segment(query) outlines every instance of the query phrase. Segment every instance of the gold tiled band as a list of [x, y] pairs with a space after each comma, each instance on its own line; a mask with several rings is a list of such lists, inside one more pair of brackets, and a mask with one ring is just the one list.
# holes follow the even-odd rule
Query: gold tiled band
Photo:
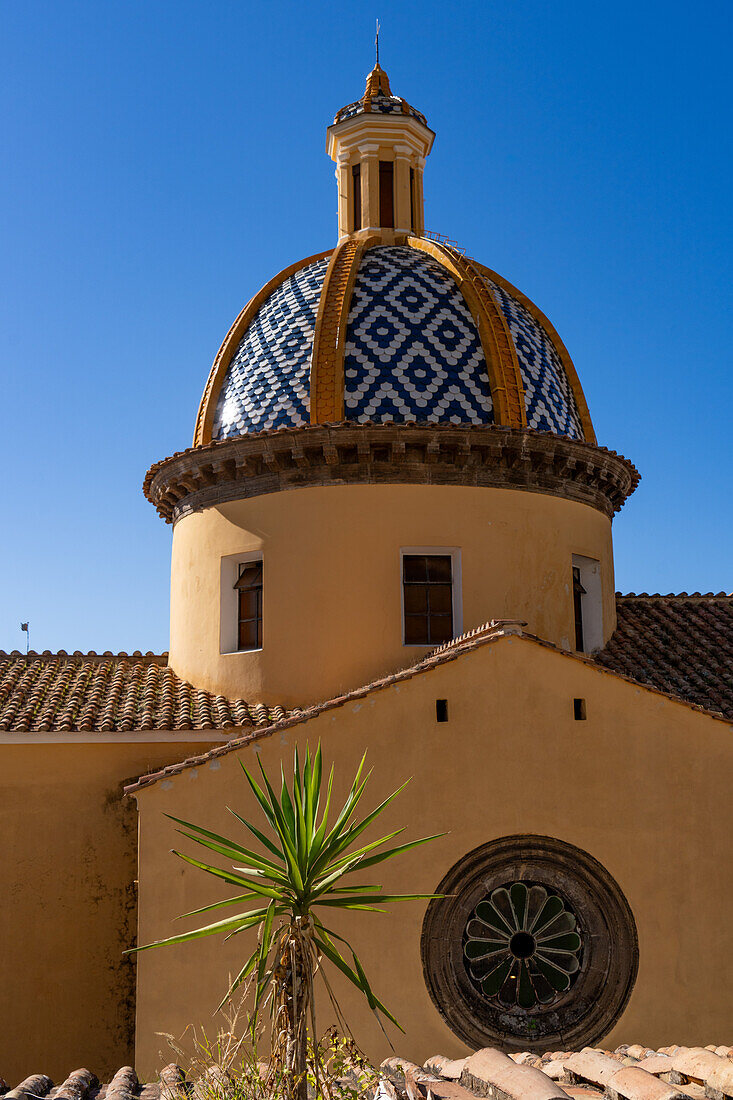
[[212, 366], [199, 407], [192, 446], [202, 446], [210, 443], [214, 416], [220, 390], [229, 364], [246, 330], [261, 306], [283, 281], [302, 268], [331, 255], [332, 249], [319, 254], [308, 257], [284, 269], [267, 283], [248, 303], [240, 313], [231, 327], [222, 344]]
[[514, 345], [504, 317], [486, 285], [477, 266], [452, 248], [423, 238], [409, 237], [406, 242], [412, 247], [426, 252], [435, 258], [454, 278], [477, 325], [488, 372], [488, 378], [494, 409], [495, 424], [517, 428], [526, 427], [526, 414], [523, 383]]
[[344, 347], [348, 317], [354, 284], [364, 250], [374, 243], [379, 243], [377, 238], [356, 239], [352, 237], [341, 242], [333, 252], [324, 279], [316, 322], [311, 363], [310, 386], [310, 424], [333, 423], [344, 419]]
[[596, 437], [585, 396], [574, 364], [563, 342], [553, 325], [537, 306], [520, 291], [500, 275], [476, 261], [472, 261], [476, 269], [498, 285], [522, 304], [534, 319], [546, 332], [553, 344], [563, 366], [573, 392], [584, 436], [585, 441], [594, 444], [598, 443]]

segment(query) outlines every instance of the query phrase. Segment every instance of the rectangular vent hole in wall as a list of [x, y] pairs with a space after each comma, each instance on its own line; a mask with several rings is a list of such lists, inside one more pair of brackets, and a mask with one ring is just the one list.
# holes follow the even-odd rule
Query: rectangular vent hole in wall
[[438, 723], [448, 722], [448, 705], [446, 699], [436, 699], [436, 719]]
[[574, 708], [574, 719], [577, 721], [586, 720], [586, 702], [584, 698], [574, 698], [573, 702]]

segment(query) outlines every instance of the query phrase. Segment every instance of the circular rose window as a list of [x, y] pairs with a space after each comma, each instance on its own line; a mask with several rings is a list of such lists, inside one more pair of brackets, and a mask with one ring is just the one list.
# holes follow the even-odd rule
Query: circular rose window
[[616, 881], [590, 854], [550, 837], [507, 837], [478, 848], [456, 864], [435, 890], [447, 896], [430, 902], [423, 927], [422, 947], [425, 977], [432, 999], [453, 1032], [473, 1047], [496, 1044], [523, 1049], [565, 1048], [597, 1042], [617, 1021], [633, 988], [638, 964], [636, 929], [631, 911]]
[[579, 970], [582, 942], [577, 930], [577, 920], [565, 901], [542, 886], [522, 881], [504, 885], [479, 902], [471, 915], [465, 930], [464, 955], [469, 975], [480, 993], [505, 1005], [516, 1004], [529, 1009], [536, 1004], [548, 1004], [569, 989]]

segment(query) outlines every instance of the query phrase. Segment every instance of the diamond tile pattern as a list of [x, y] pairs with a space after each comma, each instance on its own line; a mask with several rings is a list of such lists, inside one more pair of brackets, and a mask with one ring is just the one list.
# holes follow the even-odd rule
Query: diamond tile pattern
[[328, 262], [327, 258], [308, 265], [286, 279], [263, 304], [247, 330], [229, 366], [219, 395], [212, 432], [213, 440], [221, 440], [247, 433], [283, 427], [303, 426], [308, 422], [310, 358], [320, 295]]
[[[403, 103], [400, 98], [388, 96], [373, 96], [370, 102], [371, 112], [403, 115]], [[334, 118], [338, 122], [365, 112], [364, 100], [359, 100], [342, 108]], [[420, 120], [423, 124], [427, 125], [425, 117], [422, 113], [408, 104], [407, 109], [408, 114]]]
[[346, 419], [364, 422], [419, 421], [479, 424], [493, 423], [493, 408], [486, 365], [475, 323], [453, 279], [437, 261], [420, 251], [405, 246], [371, 248], [364, 256], [355, 283], [347, 327], [344, 363], [345, 386], [344, 401]]
[[521, 303], [501, 287], [487, 278], [486, 282], [492, 291], [507, 322], [516, 350], [525, 390], [525, 401], [528, 428], [563, 435], [575, 440], [583, 440], [584, 436], [572, 389], [558, 354], [548, 335]]
[[[493, 424], [493, 409], [487, 370], [476, 326], [456, 283], [437, 260], [423, 252], [404, 246], [381, 246], [366, 251], [357, 276], [349, 314], [344, 359], [344, 418], [359, 422], [415, 421], [466, 424]], [[221, 440], [250, 432], [307, 425], [309, 418], [309, 373], [316, 317], [328, 260], [322, 258], [285, 279], [260, 308], [241, 341], [227, 371], [217, 404], [211, 438]], [[528, 427], [583, 440], [583, 431], [571, 386], [553, 342], [520, 301], [486, 276], [486, 282], [506, 320], [515, 346], [524, 384]], [[387, 104], [401, 101], [380, 96]]]

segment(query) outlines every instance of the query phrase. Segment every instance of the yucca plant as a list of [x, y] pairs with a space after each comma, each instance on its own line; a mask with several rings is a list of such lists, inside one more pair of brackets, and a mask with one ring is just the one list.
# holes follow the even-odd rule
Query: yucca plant
[[343, 881], [436, 838], [428, 837], [388, 847], [403, 828], [357, 847], [357, 841], [407, 785], [402, 785], [359, 821], [354, 816], [372, 771], [363, 776], [366, 753], [361, 761], [346, 801], [335, 816], [331, 814], [333, 766], [322, 798], [322, 756], [320, 744], [312, 758], [308, 747], [302, 769], [296, 747], [292, 781], [289, 787], [281, 766], [281, 789], [278, 797], [258, 757], [262, 788], [240, 760], [244, 775], [266, 821], [262, 830], [228, 807], [229, 812], [260, 844], [257, 852], [214, 832], [172, 816], [182, 835], [234, 864], [228, 870], [213, 866], [176, 851], [178, 857], [241, 891], [234, 897], [212, 903], [182, 916], [189, 917], [239, 903], [260, 902], [256, 907], [188, 932], [133, 949], [139, 951], [222, 933], [228, 938], [257, 927], [259, 942], [231, 983], [220, 1009], [245, 980], [253, 984], [253, 1003], [249, 1024], [253, 1035], [266, 1005], [271, 1017], [273, 1064], [284, 1070], [292, 1095], [305, 1097], [308, 1031], [315, 1050], [318, 1043], [315, 1018], [314, 977], [320, 971], [336, 1013], [341, 1016], [323, 962], [333, 964], [365, 997], [373, 1012], [401, 1026], [372, 990], [358, 956], [349, 943], [328, 927], [329, 912], [350, 910], [383, 911], [382, 907], [393, 902], [433, 898], [432, 894], [386, 894], [379, 885]]

